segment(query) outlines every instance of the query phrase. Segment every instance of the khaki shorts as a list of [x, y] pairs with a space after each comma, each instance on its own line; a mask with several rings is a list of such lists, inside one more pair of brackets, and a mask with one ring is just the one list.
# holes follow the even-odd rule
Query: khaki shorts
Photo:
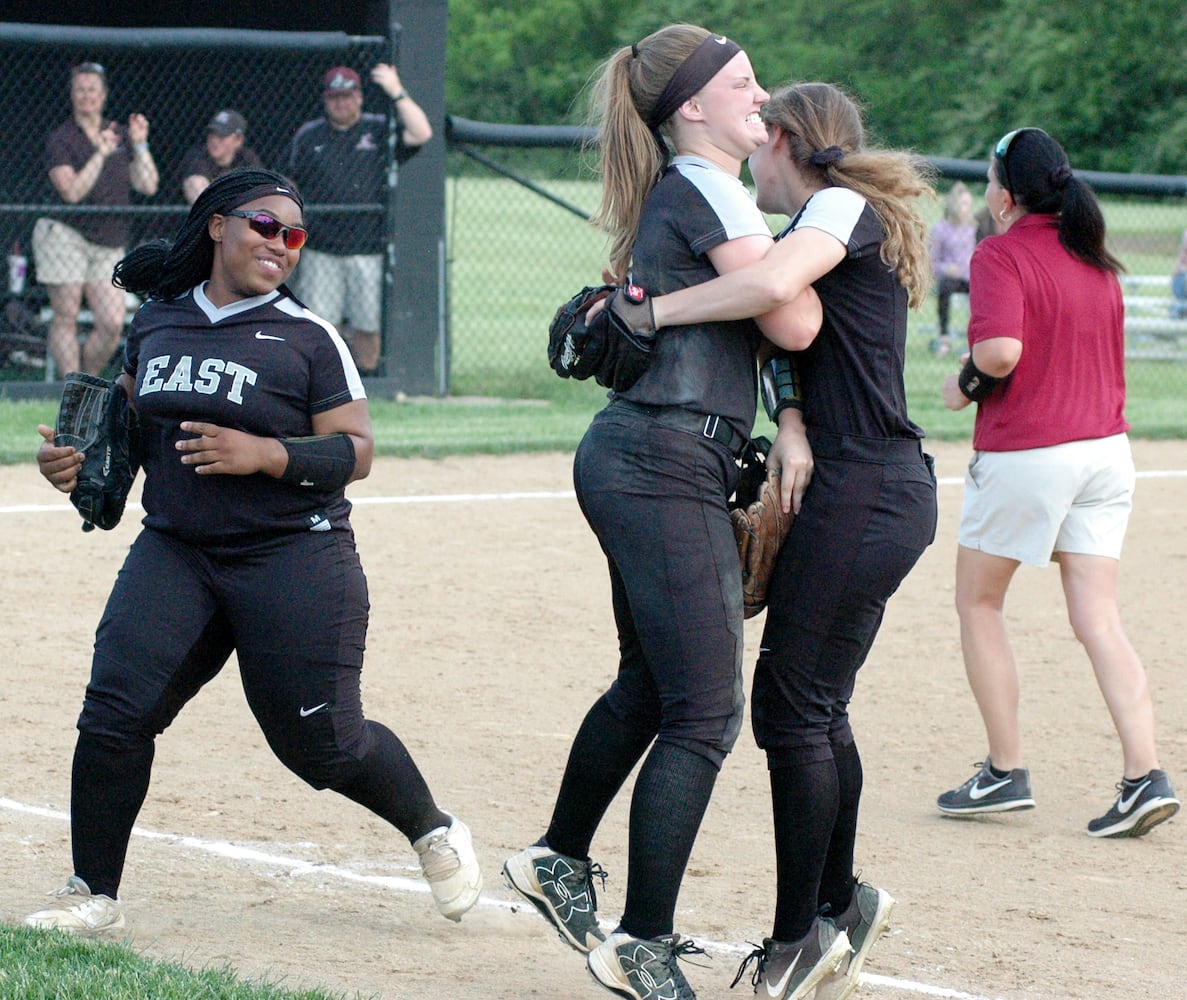
[[381, 323], [382, 285], [382, 255], [337, 255], [304, 249], [295, 276], [297, 295], [312, 312], [337, 327], [343, 327], [344, 320], [349, 327], [362, 332], [379, 332]]
[[115, 264], [126, 254], [123, 247], [108, 247], [90, 242], [75, 229], [57, 220], [42, 218], [36, 221], [32, 241], [37, 280], [43, 285], [96, 284], [110, 285]]
[[1105, 556], [1119, 560], [1132, 506], [1135, 472], [1128, 436], [1122, 433], [1108, 438], [1071, 442], [1050, 447], [1008, 452], [975, 452], [966, 472], [959, 538], [959, 545], [1035, 566], [1045, 566], [1060, 552]]

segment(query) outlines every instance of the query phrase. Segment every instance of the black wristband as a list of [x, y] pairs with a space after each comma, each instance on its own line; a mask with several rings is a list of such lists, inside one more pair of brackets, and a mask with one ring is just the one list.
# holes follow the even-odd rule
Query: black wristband
[[787, 408], [803, 409], [803, 397], [796, 363], [788, 353], [779, 353], [763, 364], [760, 370], [760, 388], [764, 408], [770, 420], [777, 424], [779, 414]]
[[607, 301], [606, 308], [617, 327], [629, 333], [654, 334], [656, 329], [651, 296], [640, 286], [632, 282], [616, 289]]
[[302, 487], [329, 490], [341, 489], [350, 481], [355, 469], [356, 455], [353, 440], [345, 432], [327, 435], [279, 439], [288, 453], [288, 462], [279, 480]]
[[988, 397], [1004, 379], [989, 375], [979, 370], [974, 363], [971, 352], [958, 377], [958, 386], [963, 395], [971, 401], [978, 402]]

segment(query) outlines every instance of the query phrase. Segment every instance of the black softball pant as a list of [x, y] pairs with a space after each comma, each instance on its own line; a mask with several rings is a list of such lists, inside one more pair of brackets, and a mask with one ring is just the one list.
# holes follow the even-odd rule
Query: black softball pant
[[81, 732], [114, 748], [142, 747], [166, 729], [187, 702], [218, 673], [235, 650], [247, 702], [276, 756], [315, 788], [338, 787], [349, 780], [371, 745], [361, 706], [360, 676], [369, 610], [367, 587], [351, 531], [297, 532], [247, 546], [211, 551], [147, 528], [136, 539], [119, 574], [97, 630], [91, 676], [78, 726]]
[[448, 822], [403, 743], [385, 726], [362, 716], [360, 677], [369, 608], [366, 583], [350, 531], [295, 533], [227, 551], [203, 550], [147, 528], [136, 540], [119, 575], [98, 629], [91, 678], [80, 719], [72, 776], [71, 806], [75, 871], [94, 891], [116, 896], [133, 824], [148, 790], [156, 737], [235, 651], [248, 703], [273, 751], [286, 766], [315, 788], [331, 788], [396, 826], [411, 841]]
[[640, 731], [654, 732], [659, 740], [682, 746], [720, 766], [739, 735], [744, 707], [741, 574], [727, 502], [739, 473], [731, 453], [716, 441], [667, 426], [635, 411], [612, 404], [596, 416], [576, 453], [574, 476], [578, 500], [609, 561], [613, 607], [620, 645], [619, 674], [605, 697], [611, 712]]
[[816, 466], [800, 512], [779, 554], [769, 589], [767, 614], [753, 685], [752, 721], [757, 744], [767, 752], [769, 767], [831, 759], [833, 746], [853, 743], [848, 711], [857, 672], [865, 660], [883, 619], [886, 603], [935, 536], [937, 520], [936, 483], [930, 460], [917, 441], [855, 438], [809, 431]]

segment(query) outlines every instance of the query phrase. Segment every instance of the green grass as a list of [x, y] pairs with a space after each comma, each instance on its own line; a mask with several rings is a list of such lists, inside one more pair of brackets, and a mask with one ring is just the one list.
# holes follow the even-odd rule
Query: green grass
[[[563, 381], [551, 372], [545, 358], [547, 327], [556, 307], [583, 285], [599, 283], [606, 252], [605, 238], [578, 216], [503, 178], [467, 176], [449, 181], [450, 397], [444, 400], [414, 399], [404, 402], [371, 397], [378, 455], [431, 456], [471, 453], [507, 453], [575, 448], [593, 413], [604, 403], [605, 392], [595, 384]], [[1103, 199], [1112, 248], [1121, 255], [1132, 274], [1170, 274], [1183, 226], [1180, 210], [1172, 201]], [[966, 439], [971, 436], [974, 409], [951, 413], [940, 402], [940, 384], [955, 365], [953, 358], [935, 359], [926, 349], [936, 323], [933, 298], [909, 320], [907, 387], [911, 417], [934, 439]], [[1135, 437], [1187, 437], [1187, 363], [1145, 360], [1127, 365], [1129, 392], [1127, 411]], [[0, 465], [31, 460], [40, 442], [35, 424], [53, 421], [57, 401], [0, 398]], [[596, 206], [598, 190], [594, 181], [539, 181], [550, 193], [588, 212]], [[929, 223], [939, 216], [939, 200], [923, 206]], [[966, 317], [953, 313], [953, 330], [959, 331]]]
[[[555, 385], [546, 384], [551, 398], [517, 399], [454, 397], [447, 399], [371, 400], [371, 412], [378, 455], [432, 457], [462, 454], [502, 454], [575, 449], [593, 414], [604, 404], [605, 392], [594, 383], [563, 382], [542, 365], [545, 374]], [[1135, 361], [1127, 366], [1129, 393], [1127, 411], [1133, 437], [1174, 439], [1187, 436], [1187, 392], [1166, 393], [1168, 379], [1182, 386], [1187, 382], [1187, 366], [1181, 362]], [[955, 360], [933, 358], [926, 349], [926, 333], [912, 333], [908, 357], [907, 384], [911, 416], [933, 440], [961, 440], [971, 438], [974, 407], [953, 413], [941, 404], [939, 392], [944, 376], [956, 368]], [[41, 440], [36, 431], [37, 423], [52, 424], [56, 410], [55, 400], [0, 400], [0, 465], [32, 461]], [[759, 413], [758, 430], [770, 433], [765, 417]]]
[[122, 944], [83, 940], [58, 932], [49, 933], [28, 928], [0, 926], [0, 998], [7, 1000], [199, 1000], [344, 1000], [345, 995], [316, 989], [286, 989], [275, 983], [243, 981], [228, 969], [190, 969], [177, 964], [151, 961]]

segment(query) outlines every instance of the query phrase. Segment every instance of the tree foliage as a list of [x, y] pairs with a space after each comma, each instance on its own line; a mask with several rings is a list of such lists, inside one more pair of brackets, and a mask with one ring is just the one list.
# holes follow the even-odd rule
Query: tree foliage
[[496, 5], [486, 0], [451, 0], [446, 103], [451, 113], [493, 122], [551, 124], [583, 121], [582, 91], [605, 57], [667, 23], [690, 21], [730, 36], [746, 48], [761, 82], [768, 87], [795, 80], [820, 79], [844, 85], [865, 105], [872, 138], [880, 144], [941, 156], [982, 157], [1000, 134], [1025, 124], [1042, 125], [1064, 144], [1077, 168], [1187, 174], [1187, 10], [1181, 4], [1152, 0], [1128, 5], [1111, 0], [945, 0], [844, 0], [829, 5], [807, 0], [720, 0], [709, 9], [699, 0], [516, 0]]

